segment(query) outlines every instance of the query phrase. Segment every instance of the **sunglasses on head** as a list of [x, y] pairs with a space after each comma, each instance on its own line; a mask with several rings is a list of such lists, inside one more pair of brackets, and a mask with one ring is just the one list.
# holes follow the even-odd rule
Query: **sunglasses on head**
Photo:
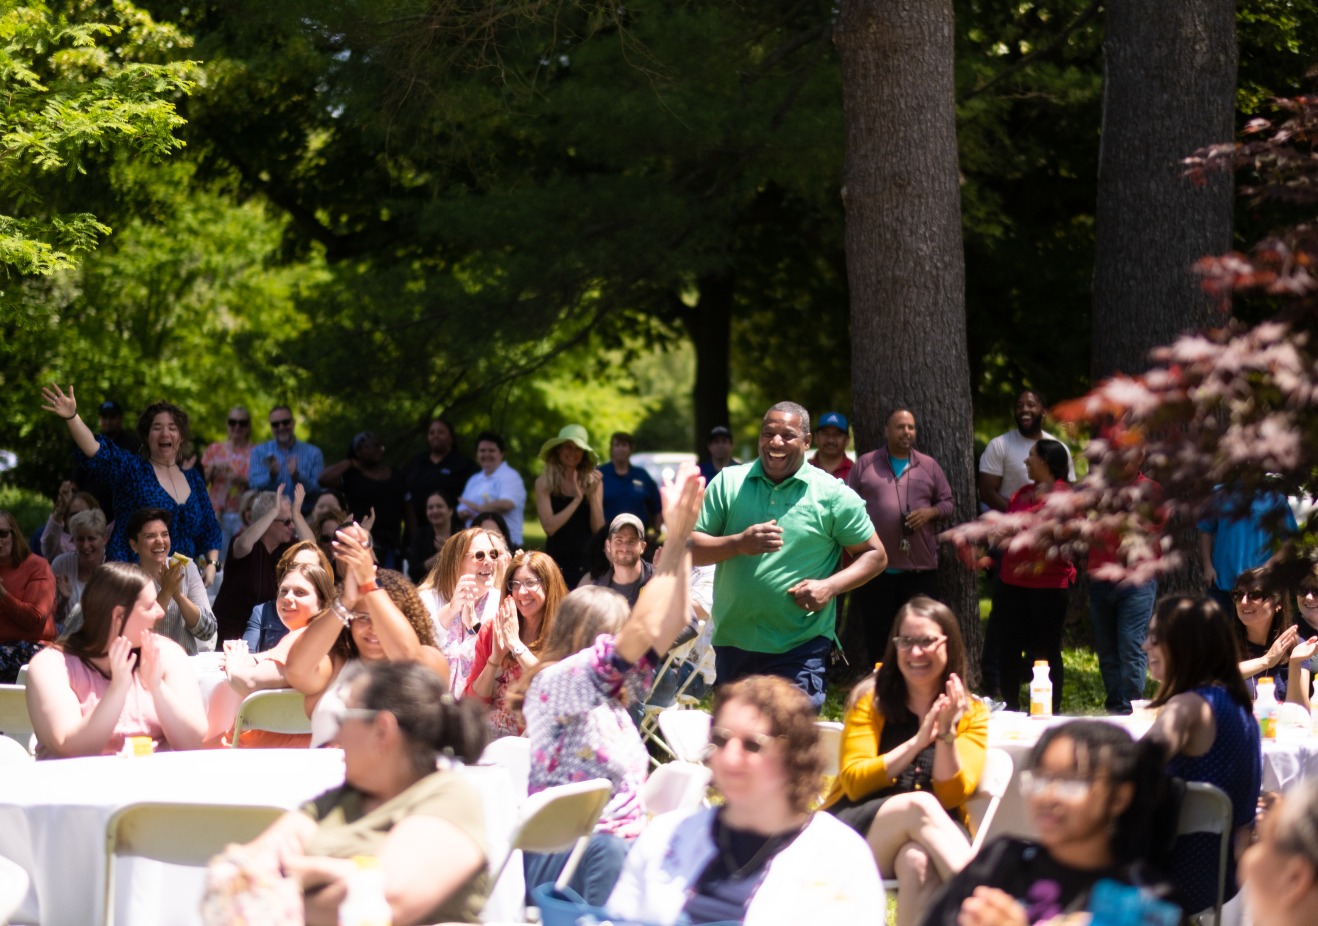
[[778, 738], [768, 734], [755, 734], [748, 736], [737, 736], [725, 728], [711, 728], [709, 736], [710, 745], [713, 751], [725, 749], [734, 740], [739, 741], [743, 750], [750, 754], [757, 754], [766, 748]]

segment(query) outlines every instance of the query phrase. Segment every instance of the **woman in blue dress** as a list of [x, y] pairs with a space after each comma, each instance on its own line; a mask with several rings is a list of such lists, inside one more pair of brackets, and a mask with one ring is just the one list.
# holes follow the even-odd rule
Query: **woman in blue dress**
[[[1168, 758], [1166, 773], [1190, 781], [1208, 782], [1224, 791], [1232, 802], [1237, 851], [1229, 854], [1225, 899], [1237, 894], [1235, 858], [1250, 840], [1261, 781], [1260, 730], [1252, 715], [1252, 702], [1239, 668], [1233, 618], [1210, 598], [1168, 597], [1160, 601], [1149, 624], [1145, 645], [1149, 673], [1160, 685], [1151, 706], [1161, 711], [1146, 737], [1162, 746]], [[1172, 849], [1168, 875], [1184, 900], [1185, 911], [1196, 913], [1215, 904], [1219, 837], [1207, 832], [1180, 836]]]
[[222, 534], [199, 468], [184, 470], [179, 464], [182, 449], [189, 437], [189, 418], [183, 410], [163, 400], [150, 406], [139, 417], [137, 431], [143, 443], [142, 455], [133, 455], [102, 437], [98, 438], [78, 415], [76, 395], [71, 384], [66, 393], [53, 383], [42, 388], [43, 408], [64, 419], [77, 446], [88, 459], [91, 470], [112, 485], [114, 529], [106, 549], [106, 560], [132, 562], [126, 530], [131, 513], [145, 507], [159, 508], [171, 513], [171, 540], [174, 551], [195, 559], [204, 557], [203, 580], [208, 587], [214, 582]]

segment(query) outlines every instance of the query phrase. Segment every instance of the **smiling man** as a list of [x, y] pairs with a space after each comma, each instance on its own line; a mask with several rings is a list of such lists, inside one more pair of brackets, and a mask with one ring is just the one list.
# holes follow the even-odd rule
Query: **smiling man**
[[[867, 581], [883, 569], [888, 559], [860, 497], [842, 482], [804, 461], [811, 439], [809, 412], [796, 403], [780, 402], [765, 413], [760, 434], [758, 459], [751, 463], [723, 468], [708, 488], [692, 540], [694, 565], [717, 564], [713, 602], [714, 638], [718, 683], [722, 685], [752, 674], [778, 675], [796, 683], [819, 708], [823, 704], [827, 655], [835, 640], [835, 597]], [[856, 557], [848, 567], [835, 572], [843, 548]]]

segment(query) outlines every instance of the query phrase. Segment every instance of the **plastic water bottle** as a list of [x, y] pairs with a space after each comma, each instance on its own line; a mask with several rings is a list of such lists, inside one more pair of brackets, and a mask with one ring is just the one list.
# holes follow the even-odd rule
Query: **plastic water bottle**
[[1035, 717], [1051, 717], [1053, 712], [1052, 708], [1053, 700], [1053, 686], [1049, 674], [1049, 666], [1047, 661], [1040, 660], [1034, 662], [1033, 671], [1033, 678], [1030, 684], [1030, 716]]
[[1278, 717], [1280, 708], [1275, 695], [1275, 683], [1272, 677], [1262, 677], [1257, 680], [1257, 694], [1254, 705], [1254, 715], [1259, 724], [1262, 738], [1275, 740], [1277, 736]]
[[353, 856], [356, 870], [349, 878], [346, 896], [340, 905], [338, 915], [338, 926], [392, 926], [392, 914], [384, 892], [384, 874], [379, 867], [378, 858], [367, 856]]

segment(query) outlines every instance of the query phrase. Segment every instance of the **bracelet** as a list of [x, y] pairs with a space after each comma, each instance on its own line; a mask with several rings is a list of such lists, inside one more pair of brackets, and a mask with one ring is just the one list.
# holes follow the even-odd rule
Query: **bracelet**
[[343, 604], [341, 598], [335, 598], [330, 607], [331, 612], [340, 620], [344, 627], [350, 627], [354, 616]]
[[71, 420], [79, 416], [76, 410], [73, 414], [69, 416], [60, 416], [67, 420]]
[[360, 594], [364, 594], [375, 591], [380, 590], [380, 588], [373, 577], [365, 582], [360, 582], [358, 585], [358, 590]]
[[957, 739], [957, 732], [953, 730], [943, 734], [937, 734], [936, 739], [944, 743], [951, 744]]

